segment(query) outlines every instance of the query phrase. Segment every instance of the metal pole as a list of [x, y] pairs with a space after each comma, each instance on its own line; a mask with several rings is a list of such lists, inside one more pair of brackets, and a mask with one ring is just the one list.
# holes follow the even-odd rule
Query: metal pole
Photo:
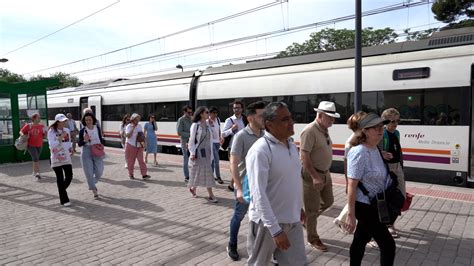
[[354, 106], [354, 111], [357, 112], [362, 110], [362, 62], [361, 39], [362, 23], [361, 8], [361, 0], [356, 0], [355, 25], [355, 83]]

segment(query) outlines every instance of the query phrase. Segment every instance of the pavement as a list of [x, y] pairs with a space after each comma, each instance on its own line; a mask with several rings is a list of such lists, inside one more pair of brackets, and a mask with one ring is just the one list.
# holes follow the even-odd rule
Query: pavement
[[[247, 257], [246, 247], [247, 217], [243, 221], [239, 236], [238, 250], [242, 257], [242, 261], [234, 262], [227, 258], [226, 249], [230, 219], [233, 212], [233, 193], [226, 190], [230, 178], [228, 161], [221, 161], [221, 170], [225, 184], [217, 186], [214, 191], [220, 203], [215, 204], [206, 202], [206, 189], [198, 188], [198, 198], [192, 198], [183, 181], [181, 164], [182, 156], [159, 154], [159, 167], [148, 165], [151, 180], [128, 180], [122, 150], [107, 147], [104, 178], [97, 184], [101, 200], [94, 200], [87, 186], [78, 155], [73, 156], [74, 178], [68, 191], [72, 207], [60, 206], [54, 173], [49, 167], [48, 161], [41, 161], [43, 179], [38, 182], [31, 175], [31, 163], [4, 164], [0, 166], [0, 265], [30, 264], [65, 265], [103, 264], [108, 265], [124, 264], [151, 265], [244, 265]], [[400, 232], [400, 238], [396, 239], [396, 265], [474, 265], [474, 189], [407, 182], [407, 191], [415, 194], [411, 208], [400, 217], [396, 225]], [[335, 204], [318, 219], [318, 230], [323, 241], [330, 249], [324, 254], [306, 245], [307, 258], [310, 265], [349, 265], [349, 247], [353, 236], [341, 233], [332, 222], [345, 204], [345, 182], [342, 175], [333, 173]], [[363, 265], [379, 265], [379, 252], [377, 248], [367, 247]], [[139, 170], [135, 169], [135, 175], [139, 177]]]

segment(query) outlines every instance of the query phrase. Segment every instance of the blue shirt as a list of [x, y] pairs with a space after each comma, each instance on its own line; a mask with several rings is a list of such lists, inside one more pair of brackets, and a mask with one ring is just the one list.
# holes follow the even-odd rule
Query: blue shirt
[[[369, 197], [372, 198], [378, 193], [383, 192], [391, 183], [387, 170], [379, 151], [377, 148], [373, 149], [361, 144], [350, 149], [347, 156], [347, 176], [351, 179], [359, 180], [369, 192]], [[370, 204], [369, 198], [358, 188], [355, 200], [363, 203]]]

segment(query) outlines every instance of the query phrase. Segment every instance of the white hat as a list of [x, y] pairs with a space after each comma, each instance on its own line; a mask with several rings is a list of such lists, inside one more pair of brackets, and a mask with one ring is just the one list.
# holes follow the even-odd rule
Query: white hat
[[139, 114], [135, 113], [133, 113], [130, 118], [131, 121], [135, 120], [136, 118], [141, 117]]
[[63, 114], [57, 114], [55, 117], [55, 121], [63, 122], [64, 121], [68, 120], [68, 118]]
[[321, 101], [319, 104], [318, 108], [314, 108], [315, 111], [318, 112], [322, 112], [329, 116], [336, 118], [340, 118], [340, 114], [336, 112], [335, 104], [333, 102], [325, 101]]

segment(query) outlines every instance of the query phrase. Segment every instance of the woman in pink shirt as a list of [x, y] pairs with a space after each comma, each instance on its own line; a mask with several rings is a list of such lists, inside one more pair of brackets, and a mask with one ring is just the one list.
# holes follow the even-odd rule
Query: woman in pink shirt
[[33, 164], [32, 165], [33, 171], [32, 175], [38, 180], [41, 178], [40, 174], [39, 163], [39, 159], [42, 149], [43, 144], [43, 140], [47, 134], [47, 129], [44, 125], [40, 123], [41, 119], [40, 118], [40, 114], [36, 113], [31, 116], [32, 123], [25, 124], [20, 131], [20, 135], [28, 135], [28, 145], [27, 149], [32, 159]]

